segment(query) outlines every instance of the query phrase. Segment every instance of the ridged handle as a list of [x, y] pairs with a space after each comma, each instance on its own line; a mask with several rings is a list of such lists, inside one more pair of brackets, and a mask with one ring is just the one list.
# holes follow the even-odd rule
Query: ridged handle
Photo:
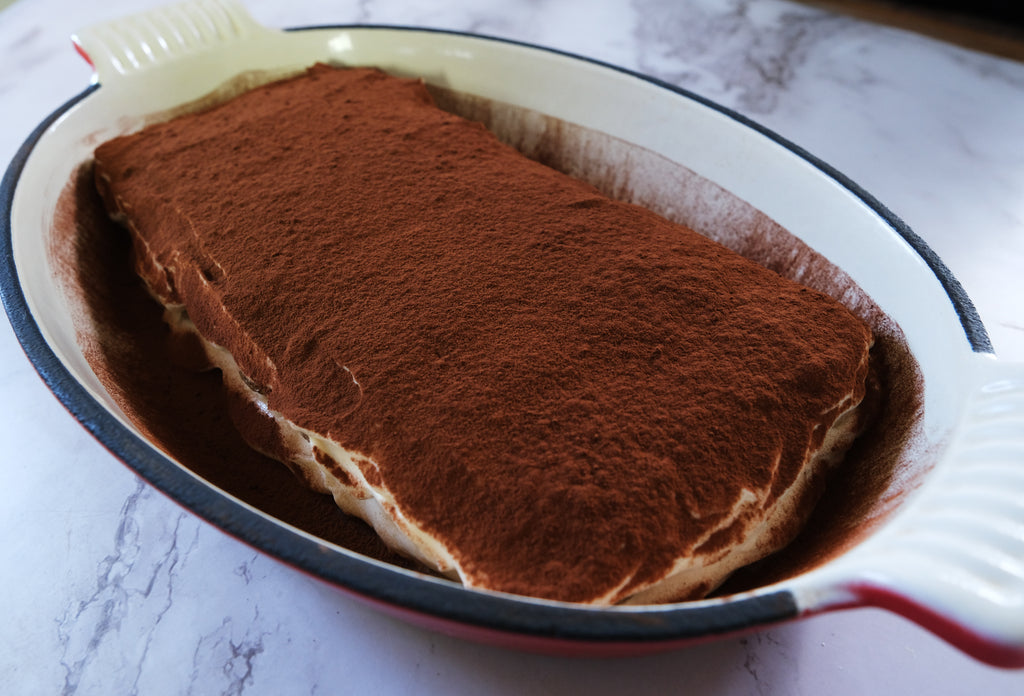
[[846, 603], [881, 606], [908, 617], [983, 661], [1002, 666], [1024, 667], [1024, 365], [1000, 363], [989, 359], [981, 361], [978, 386], [969, 400], [946, 454], [906, 511], [843, 560], [849, 575], [843, 589], [852, 596]]
[[95, 69], [97, 80], [101, 83], [123, 76], [137, 74], [177, 58], [206, 52], [240, 40], [247, 39], [268, 30], [254, 20], [243, 6], [231, 0], [191, 0], [86, 28], [71, 37], [77, 49]]

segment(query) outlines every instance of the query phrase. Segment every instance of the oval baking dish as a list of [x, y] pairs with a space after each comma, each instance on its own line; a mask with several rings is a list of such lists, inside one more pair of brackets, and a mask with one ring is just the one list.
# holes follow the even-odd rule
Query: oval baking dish
[[[836, 171], [782, 138], [703, 98], [638, 74], [564, 53], [487, 37], [412, 28], [341, 26], [278, 31], [263, 28], [231, 1], [188, 3], [84, 30], [75, 43], [97, 71], [94, 83], [43, 121], [26, 141], [7, 170], [0, 191], [0, 292], [17, 337], [46, 383], [75, 417], [123, 462], [178, 503], [247, 544], [388, 612], [451, 633], [516, 647], [589, 655], [624, 655], [666, 649], [845, 607], [878, 606], [906, 615], [984, 662], [1024, 667], [1024, 367], [996, 361], [978, 316], [953, 277], [920, 239], [881, 204]], [[759, 584], [700, 601], [664, 605], [593, 608], [479, 591], [353, 553], [289, 525], [212, 485], [148, 442], [96, 377], [78, 341], [83, 328], [55, 268], [53, 231], [58, 199], [72, 176], [98, 143], [215, 93], [243, 74], [254, 80], [294, 72], [318, 61], [342, 65], [373, 65], [395, 74], [419, 76], [460, 109], [472, 111], [521, 146], [543, 132], [559, 131], [563, 154], [579, 147], [590, 148], [573, 173], [671, 215], [747, 254], [769, 240], [792, 239], [810, 261], [782, 269], [806, 282], [837, 292], [812, 259], [825, 259], [895, 327], [915, 367], [917, 390], [913, 436], [902, 439], [893, 474], [861, 514], [862, 528], [849, 531], [823, 559]], [[651, 173], [624, 184], [606, 172], [625, 155]], [[675, 200], [672, 187], [685, 185], [693, 194]]]

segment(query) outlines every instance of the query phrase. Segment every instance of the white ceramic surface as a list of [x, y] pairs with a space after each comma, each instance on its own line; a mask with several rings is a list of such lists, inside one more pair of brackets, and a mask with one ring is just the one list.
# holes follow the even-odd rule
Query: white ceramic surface
[[[927, 301], [915, 293], [914, 297], [892, 290], [893, 281], [909, 283], [916, 287], [924, 281], [916, 282], [914, 274], [924, 271], [901, 260], [904, 250], [893, 247], [885, 259], [895, 264], [894, 270], [900, 275], [876, 274], [877, 266], [866, 265], [859, 270], [846, 263], [842, 263], [878, 300], [886, 296], [888, 305], [884, 307], [898, 317], [910, 334], [919, 337], [914, 349], [924, 365], [925, 371], [930, 377], [944, 372], [941, 391], [929, 395], [933, 405], [928, 411], [934, 419], [931, 427], [939, 431], [947, 429], [958, 414], [959, 406], [968, 404], [968, 395], [978, 391], [983, 384], [995, 384], [1009, 373], [980, 374], [989, 371], [988, 361], [979, 361], [969, 351], [965, 351], [962, 336], [953, 336], [957, 332], [950, 329], [949, 316], [943, 316], [941, 310], [938, 314], [914, 312], [914, 308]], [[779, 191], [765, 190], [763, 186], [748, 181], [749, 191], [743, 194], [750, 197], [765, 195], [772, 200], [762, 200], [758, 204], [786, 225], [803, 236], [812, 236], [807, 240], [817, 247], [827, 245], [832, 237], [813, 238], [815, 226], [808, 221], [786, 218], [787, 214], [792, 214], [792, 206], [779, 205], [777, 209], [771, 209], [771, 201], [779, 199], [779, 193], [785, 193], [787, 183], [802, 182], [806, 179], [817, 181], [817, 173], [803, 170], [804, 165], [797, 161], [790, 170], [783, 166], [774, 180], [779, 183]], [[878, 566], [871, 569], [871, 576], [867, 580], [883, 585], [887, 583], [897, 590], [911, 590], [921, 595], [921, 574], [907, 573], [906, 548], [897, 541], [895, 547], [897, 563], [885, 561], [887, 551], [883, 549], [868, 558], [877, 560]], [[832, 601], [848, 601], [850, 597], [842, 592], [833, 592], [836, 587], [849, 587], [850, 574], [863, 571], [865, 565], [859, 565], [854, 568], [832, 568], [829, 572], [840, 576], [831, 578], [835, 583], [831, 585], [819, 578], [814, 581], [806, 581], [801, 590], [803, 599], [809, 606]], [[926, 597], [927, 601], [949, 610], [949, 588], [936, 589], [936, 585], [930, 582], [933, 578], [925, 577], [929, 581], [923, 589], [925, 595], [931, 592], [933, 596]], [[970, 431], [965, 432], [951, 450], [949, 461], [971, 458], [969, 437]], [[706, 167], [701, 170], [717, 179], [728, 175], [714, 172], [715, 160], [705, 165], [699, 164], [699, 146], [696, 153], [693, 149], [686, 150], [687, 163], [699, 169]], [[1011, 632], [1020, 629], [1020, 621], [1006, 611], [994, 611], [989, 619], [989, 628], [1001, 618], [1010, 617], [999, 630]], [[856, 201], [841, 200], [832, 189], [825, 187], [814, 200], [821, 200], [823, 205], [856, 204]], [[1007, 491], [1007, 483], [1017, 484], [1012, 473], [997, 472], [989, 478], [994, 489]], [[1008, 435], [999, 436], [1007, 440], [1012, 447], [1016, 441], [1013, 436], [1019, 432], [1019, 421], [1003, 420], [1004, 424], [1009, 422]], [[1001, 566], [1001, 570], [1008, 570], [1012, 575], [1016, 570], [1012, 560], [1018, 552], [1011, 546]], [[1009, 412], [1004, 408], [986, 408], [982, 391], [981, 412], [989, 419]], [[981, 574], [988, 574], [996, 588], [1006, 588], [1005, 582], [1000, 586], [1000, 578], [992, 575], [990, 560], [981, 565]], [[52, 168], [39, 163], [38, 175], [26, 168], [26, 177], [38, 176], [41, 181], [53, 173]], [[754, 157], [760, 141], [740, 144], [745, 148], [742, 152], [743, 157]], [[945, 576], [936, 575], [940, 580], [944, 577], [963, 591], [965, 584], [956, 577], [949, 575], [947, 567], [943, 566], [939, 569], [947, 571]], [[16, 248], [17, 255], [28, 254], [27, 258], [32, 258], [31, 244], [36, 243], [32, 237], [25, 242], [25, 246]], [[860, 245], [855, 245], [849, 250], [820, 249], [829, 255], [855, 254]], [[978, 616], [976, 611], [967, 610], [965, 616], [957, 617], [962, 621], [976, 620]], [[119, 544], [132, 536], [130, 528], [119, 530]], [[1011, 593], [1002, 597], [1009, 600], [1004, 606], [1012, 609], [1013, 603], [1019, 604], [1019, 600]], [[1009, 390], [1010, 398], [999, 402], [1013, 406], [1019, 399], [1019, 391], [1016, 396]], [[37, 288], [29, 292], [39, 299], [47, 296], [46, 288]], [[94, 634], [104, 638], [112, 630], [109, 624], [105, 624], [102, 631]], [[1010, 494], [1008, 506], [1012, 511], [1020, 497]], [[967, 516], [979, 517], [977, 506], [967, 508]], [[918, 499], [920, 507], [927, 507], [928, 496], [923, 494]], [[615, 124], [601, 123], [596, 125], [608, 130], [613, 130]], [[74, 355], [73, 346], [65, 346], [61, 350], [69, 355]], [[936, 555], [940, 561], [944, 561], [948, 554], [946, 549]], [[945, 499], [932, 507], [948, 509]], [[730, 187], [742, 190], [743, 183], [730, 182]], [[584, 109], [581, 118], [592, 116], [595, 112]], [[53, 342], [59, 344], [61, 340], [55, 336], [60, 331], [51, 332]], [[676, 143], [672, 138], [672, 142], [652, 144], [669, 147]], [[914, 530], [909, 528], [906, 533], [901, 532], [895, 535], [903, 538]], [[622, 134], [635, 140], [635, 130]], [[604, 115], [620, 113], [613, 110], [599, 112]], [[255, 652], [245, 659], [246, 664], [259, 653]], [[986, 466], [993, 460], [990, 454], [984, 459]], [[984, 539], [989, 539], [992, 535], [990, 531], [984, 531]], [[219, 78], [215, 75], [209, 75], [214, 85]], [[78, 617], [91, 605], [87, 601]], [[821, 587], [831, 588], [828, 593], [822, 594]], [[1010, 543], [1015, 539], [1011, 524]], [[644, 112], [656, 118], [658, 112]], [[995, 519], [1006, 521], [1005, 515], [1000, 515]], [[49, 162], [66, 161], [55, 157]], [[935, 488], [941, 493], [949, 490], [945, 488]], [[987, 441], [991, 442], [991, 434], [985, 434]], [[102, 584], [97, 586], [99, 591], [108, 585]], [[144, 110], [152, 109], [152, 105], [146, 104]], [[883, 236], [887, 233], [880, 229], [878, 234]], [[968, 477], [972, 483], [978, 480], [974, 477]], [[932, 286], [927, 292], [937, 292]], [[901, 529], [897, 524], [889, 529]], [[921, 517], [910, 517], [911, 522]], [[984, 422], [977, 427], [987, 427]], [[947, 543], [940, 538], [940, 545]], [[841, 239], [849, 236], [836, 235]], [[122, 539], [121, 532], [128, 536]], [[880, 241], [883, 245], [891, 242]], [[53, 193], [49, 191], [43, 198]], [[138, 501], [137, 495], [131, 499]], [[883, 546], [881, 541], [875, 546]], [[831, 194], [836, 200], [829, 199]], [[40, 300], [41, 305], [47, 300]], [[84, 668], [77, 672], [84, 673]], [[245, 683], [244, 676], [240, 683]], [[951, 371], [955, 376], [949, 377]], [[762, 147], [770, 147], [762, 143]], [[132, 503], [132, 511], [136, 503]], [[883, 534], [876, 538], [884, 538]], [[918, 325], [922, 328], [912, 328]], [[16, 213], [21, 214], [20, 208]]]

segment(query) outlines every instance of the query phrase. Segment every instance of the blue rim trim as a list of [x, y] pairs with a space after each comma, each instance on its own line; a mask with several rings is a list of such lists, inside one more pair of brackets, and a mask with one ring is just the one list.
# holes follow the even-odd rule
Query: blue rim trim
[[[366, 597], [440, 619], [513, 634], [568, 641], [644, 643], [674, 642], [728, 633], [794, 618], [800, 613], [792, 592], [779, 591], [712, 604], [678, 605], [655, 610], [603, 609], [523, 601], [510, 596], [468, 591], [451, 583], [413, 576], [352, 555], [325, 552], [325, 546], [298, 534], [245, 507], [225, 504], [224, 497], [121, 425], [79, 384], [47, 344], [28, 308], [13, 258], [11, 209], [16, 185], [34, 146], [56, 120], [100, 87], [93, 84], [47, 117], [29, 136], [17, 152], [0, 183], [0, 295], [18, 341], [48, 387], [79, 422], [109, 450], [152, 485], [200, 517], [254, 547], [315, 576]], [[659, 86], [718, 111], [755, 130], [792, 151], [847, 188], [883, 218], [918, 252], [942, 283], [961, 320], [967, 339], [975, 352], [991, 352], [991, 345], [979, 316], [958, 282], [926, 244], [889, 210], [839, 172], [788, 141], [743, 116], [681, 88], [626, 69], [570, 53], [516, 41], [463, 32], [397, 26], [339, 25], [293, 28], [286, 31], [329, 29], [379, 29], [446, 34], [509, 44], [560, 55], [608, 68]]]

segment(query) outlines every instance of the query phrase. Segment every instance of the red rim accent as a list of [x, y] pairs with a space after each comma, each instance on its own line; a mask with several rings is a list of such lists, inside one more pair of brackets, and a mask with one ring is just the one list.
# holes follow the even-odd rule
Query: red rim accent
[[85, 50], [78, 41], [77, 38], [72, 37], [72, 43], [75, 50], [84, 61], [86, 62], [95, 70], [95, 65], [93, 61]]
[[976, 659], [992, 666], [1004, 668], [1024, 668], [1024, 646], [1008, 644], [993, 636], [982, 634], [931, 608], [891, 589], [865, 584], [851, 587], [858, 600], [846, 606], [871, 606], [895, 613], [917, 624]]
[[[711, 633], [691, 637], [644, 641], [608, 640], [588, 640], [510, 632], [494, 628], [456, 621], [420, 612], [373, 598], [331, 583], [324, 583], [330, 588], [385, 615], [424, 630], [475, 643], [528, 653], [550, 656], [582, 658], [618, 658], [639, 657], [663, 653], [750, 634], [767, 626], [750, 626], [720, 633]], [[773, 622], [772, 627], [795, 621], [797, 617]], [[310, 577], [321, 582], [321, 578], [305, 573]]]

